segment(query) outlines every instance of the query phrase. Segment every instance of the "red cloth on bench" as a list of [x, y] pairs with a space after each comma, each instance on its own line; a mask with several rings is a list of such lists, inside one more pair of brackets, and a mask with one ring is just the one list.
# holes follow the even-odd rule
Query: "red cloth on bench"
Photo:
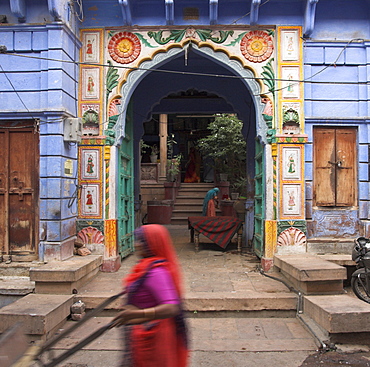
[[193, 228], [195, 230], [201, 233], [218, 245], [222, 248], [225, 249], [235, 234], [239, 229], [243, 222], [239, 219], [235, 217], [229, 216], [219, 216], [213, 217], [199, 216], [194, 217], [188, 217], [188, 223], [189, 229]]

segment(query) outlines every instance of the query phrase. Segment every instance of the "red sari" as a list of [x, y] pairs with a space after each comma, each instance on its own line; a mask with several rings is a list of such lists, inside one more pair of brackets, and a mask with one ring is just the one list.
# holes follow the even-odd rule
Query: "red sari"
[[[122, 366], [133, 367], [187, 367], [188, 353], [185, 322], [182, 313], [175, 317], [150, 321], [139, 325], [125, 325], [125, 344], [126, 349], [124, 354]], [[169, 233], [165, 227], [156, 224], [143, 226], [139, 229], [144, 237], [145, 244], [150, 252], [156, 256], [141, 259], [137, 265], [133, 268], [131, 274], [125, 279], [128, 295], [128, 302], [130, 305], [130, 300], [145, 281], [145, 279], [151, 270], [157, 267], [164, 267], [171, 276], [180, 300], [182, 297], [181, 276], [179, 266]]]

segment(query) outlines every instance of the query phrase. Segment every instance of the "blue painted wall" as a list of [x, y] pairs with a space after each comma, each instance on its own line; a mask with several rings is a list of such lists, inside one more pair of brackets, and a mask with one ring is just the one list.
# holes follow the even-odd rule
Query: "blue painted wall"
[[[47, 1], [33, 1], [25, 1], [25, 21], [19, 24], [17, 17], [12, 13], [10, 5], [13, 1], [2, 1], [0, 5], [0, 13], [7, 16], [8, 23], [3, 24], [0, 29], [0, 45], [5, 46], [8, 52], [0, 55], [0, 64], [3, 70], [0, 74], [0, 119], [38, 119], [40, 135], [40, 203], [40, 258], [46, 252], [57, 258], [68, 256], [68, 251], [61, 249], [61, 244], [73, 240], [75, 233], [75, 219], [77, 215], [76, 200], [70, 199], [75, 192], [77, 181], [77, 144], [63, 141], [64, 121], [65, 117], [75, 117], [77, 113], [78, 81], [78, 66], [72, 62], [78, 59], [80, 43], [74, 21], [69, 21], [69, 14], [64, 6], [66, 2], [59, 2], [60, 14], [64, 22], [55, 22], [47, 7]], [[65, 160], [73, 161], [73, 175], [65, 175]]]

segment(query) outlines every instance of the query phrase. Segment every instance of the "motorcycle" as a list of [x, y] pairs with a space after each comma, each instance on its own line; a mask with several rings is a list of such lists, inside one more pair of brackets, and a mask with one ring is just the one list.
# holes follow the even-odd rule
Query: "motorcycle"
[[358, 237], [355, 241], [352, 251], [352, 260], [356, 262], [357, 270], [352, 274], [351, 281], [351, 286], [356, 296], [360, 299], [370, 304], [370, 239], [363, 237]]

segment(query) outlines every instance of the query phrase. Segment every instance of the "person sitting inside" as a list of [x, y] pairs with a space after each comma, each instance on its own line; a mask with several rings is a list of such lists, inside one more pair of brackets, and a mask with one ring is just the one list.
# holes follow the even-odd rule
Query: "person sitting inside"
[[219, 190], [217, 187], [208, 191], [204, 199], [203, 204], [203, 216], [216, 216], [216, 208], [218, 208], [218, 196]]
[[195, 148], [191, 147], [190, 149], [188, 162], [186, 164], [186, 170], [184, 182], [187, 183], [199, 183], [200, 181], [200, 177], [199, 173], [200, 169], [199, 155]]

